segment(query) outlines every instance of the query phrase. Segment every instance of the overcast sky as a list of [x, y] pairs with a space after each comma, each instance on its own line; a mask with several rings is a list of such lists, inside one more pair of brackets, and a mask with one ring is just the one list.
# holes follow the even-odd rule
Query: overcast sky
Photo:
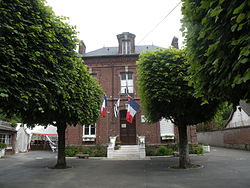
[[178, 0], [47, 0], [48, 5], [52, 7], [57, 16], [68, 16], [70, 25], [76, 25], [79, 39], [83, 40], [87, 48], [87, 52], [95, 50], [104, 47], [118, 46], [118, 43], [116, 35], [125, 32], [130, 32], [136, 35], [135, 41], [136, 45], [149, 45], [153, 44], [165, 48], [170, 46], [173, 36], [179, 37], [179, 43], [182, 43], [182, 35], [180, 31], [181, 25], [180, 21], [181, 17], [181, 5], [179, 5], [157, 28], [142, 41], [146, 34], [152, 30], [180, 1]]

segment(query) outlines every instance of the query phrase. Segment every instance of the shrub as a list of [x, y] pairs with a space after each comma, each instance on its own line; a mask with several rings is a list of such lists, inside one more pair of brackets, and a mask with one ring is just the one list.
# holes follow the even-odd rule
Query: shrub
[[174, 153], [172, 152], [178, 151], [178, 145], [176, 144], [169, 144], [167, 145], [163, 145], [159, 146], [158, 144], [158, 146], [146, 145], [146, 155], [149, 156], [158, 156], [171, 155]]
[[68, 157], [73, 157], [80, 152], [87, 154], [89, 154], [89, 156], [94, 157], [106, 157], [107, 155], [107, 150], [106, 146], [98, 144], [95, 146], [67, 146], [65, 150], [65, 155]]
[[192, 154], [203, 154], [204, 152], [203, 148], [201, 147], [203, 146], [197, 145], [189, 145], [189, 153]]
[[0, 149], [8, 148], [6, 147], [8, 146], [4, 143], [0, 142]]
[[165, 146], [160, 146], [157, 150], [156, 154], [160, 156], [171, 155], [172, 155], [174, 151], [173, 150], [172, 148]]
[[65, 151], [65, 156], [68, 157], [74, 157], [78, 152], [77, 148], [73, 146], [66, 146]]
[[154, 146], [146, 145], [146, 155], [149, 156], [155, 156], [156, 154], [156, 147]]

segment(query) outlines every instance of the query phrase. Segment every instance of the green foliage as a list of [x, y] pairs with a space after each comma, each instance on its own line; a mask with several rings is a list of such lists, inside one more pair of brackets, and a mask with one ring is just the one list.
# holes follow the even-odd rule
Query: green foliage
[[229, 117], [233, 110], [233, 105], [231, 103], [225, 102], [220, 104], [216, 112], [214, 117], [213, 117], [212, 121], [207, 122], [198, 124], [196, 127], [197, 127], [197, 131], [204, 131], [219, 130], [223, 129], [225, 125], [228, 120]]
[[50, 8], [45, 6], [43, 0], [30, 0], [20, 1], [16, 0], [12, 1], [2, 0], [0, 3], [0, 27], [1, 32], [0, 43], [0, 57], [1, 61], [0, 68], [0, 101], [1, 111], [9, 115], [15, 114], [20, 115], [25, 123], [32, 124], [38, 123], [46, 125], [53, 122], [64, 122], [69, 125], [82, 124], [93, 124], [98, 117], [102, 93], [100, 88], [96, 81], [90, 77], [86, 67], [79, 56], [75, 51], [77, 41], [75, 27], [68, 25], [63, 17], [56, 17], [54, 13]]
[[203, 154], [204, 152], [203, 147], [199, 145], [189, 145], [189, 153], [192, 154]]
[[65, 153], [66, 156], [69, 157], [73, 157], [80, 152], [87, 154], [89, 154], [90, 157], [106, 157], [107, 155], [107, 147], [103, 145], [98, 144], [95, 146], [66, 146]]
[[0, 120], [5, 121], [10, 123], [12, 127], [16, 127], [18, 125], [16, 124], [22, 122], [21, 118], [16, 116], [17, 115], [14, 115], [10, 118], [6, 117], [6, 115], [5, 114], [1, 114], [0, 112]]
[[4, 143], [0, 142], [0, 149], [8, 148], [6, 147], [8, 146]]
[[172, 155], [174, 151], [170, 148], [164, 146], [160, 146], [157, 150], [156, 155], [160, 156], [171, 155]]
[[147, 119], [152, 122], [156, 122], [163, 117], [167, 119], [172, 119], [175, 125], [190, 125], [205, 121], [212, 117], [217, 106], [217, 102], [209, 102], [209, 104], [202, 104], [202, 99], [193, 97], [194, 89], [188, 85], [188, 81], [185, 80], [187, 76], [187, 70], [189, 65], [186, 60], [186, 55], [184, 50], [168, 49], [154, 52], [149, 52], [141, 54], [138, 62], [137, 63], [138, 67], [137, 71], [138, 75], [139, 96], [140, 96], [142, 106]]
[[218, 109], [214, 117], [215, 122], [216, 126], [215, 128], [216, 130], [219, 129], [223, 129], [225, 125], [225, 124], [228, 120], [233, 110], [233, 105], [227, 102], [225, 102], [221, 104]]
[[139, 87], [139, 91], [140, 101], [146, 117], [148, 121], [155, 122], [159, 120], [163, 117], [171, 120], [174, 124], [178, 126], [180, 142], [180, 168], [188, 168], [190, 162], [187, 151], [187, 125], [193, 125], [202, 122], [204, 122], [212, 118], [218, 105], [218, 101], [203, 101], [202, 98], [198, 98], [194, 96], [194, 88], [188, 85], [187, 77], [189, 76], [187, 72], [189, 65], [186, 59], [186, 55], [184, 50], [170, 49], [153, 52], [148, 52], [141, 54], [138, 63], [137, 61], [138, 69], [137, 68], [138, 78], [137, 82]]
[[0, 0], [0, 61], [0, 113], [5, 113], [9, 118], [15, 114], [21, 117], [24, 123], [31, 125], [39, 123], [44, 125], [51, 124], [57, 126], [59, 138], [58, 167], [61, 168], [66, 167], [64, 152], [65, 146], [64, 142], [65, 138], [65, 130], [67, 125], [87, 125], [94, 124], [98, 117], [103, 94], [99, 85], [90, 75], [79, 54], [75, 50], [78, 42], [76, 35], [75, 27], [67, 24], [65, 17], [56, 17], [51, 8], [47, 7], [44, 0], [25, 0], [21, 1], [17, 0], [10, 1], [6, 0]]
[[240, 99], [250, 100], [250, 61], [249, 57], [250, 53], [250, 37], [249, 33], [250, 23], [250, 4], [248, 0], [235, 1], [215, 0], [182, 0], [183, 5], [182, 9], [183, 17], [182, 21], [183, 25], [183, 31], [186, 38], [187, 53], [191, 66], [189, 70], [191, 74], [189, 78], [190, 83], [195, 87], [195, 94], [198, 96], [204, 96], [204, 98], [217, 98], [223, 101], [228, 100], [237, 105]]
[[66, 146], [65, 151], [65, 156], [68, 157], [74, 157], [78, 152], [78, 150], [74, 147], [70, 146]]
[[[179, 147], [178, 144], [170, 144], [166, 145], [146, 145], [146, 155], [149, 156], [162, 156], [171, 155], [175, 152], [177, 152], [179, 151], [178, 148]], [[203, 154], [204, 152], [202, 146], [194, 144], [189, 144], [189, 153], [192, 154]]]
[[146, 149], [145, 147], [146, 152], [146, 156], [155, 156], [156, 151], [155, 147], [150, 145], [146, 145]]
[[176, 144], [170, 144], [166, 145], [160, 145], [162, 146], [155, 145], [157, 146], [153, 145], [146, 145], [146, 155], [149, 156], [159, 156], [172, 155], [174, 151], [175, 152], [178, 151], [178, 145]]

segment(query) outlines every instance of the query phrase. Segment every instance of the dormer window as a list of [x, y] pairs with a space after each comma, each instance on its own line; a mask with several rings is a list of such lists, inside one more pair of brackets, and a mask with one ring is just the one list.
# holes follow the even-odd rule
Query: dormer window
[[127, 40], [123, 41], [122, 42], [122, 54], [131, 54], [131, 42]]
[[118, 50], [118, 54], [124, 54], [122, 55], [131, 54], [135, 53], [135, 35], [131, 33], [127, 32], [124, 32], [124, 33], [117, 35], [119, 46]]

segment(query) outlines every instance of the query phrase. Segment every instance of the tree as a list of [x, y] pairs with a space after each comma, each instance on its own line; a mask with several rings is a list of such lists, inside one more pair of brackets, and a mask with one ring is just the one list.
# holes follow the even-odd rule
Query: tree
[[234, 111], [232, 103], [224, 102], [219, 105], [215, 114], [211, 121], [203, 123], [197, 124], [197, 126], [196, 127], [198, 132], [203, 131], [221, 130], [225, 128], [226, 123], [228, 122], [229, 118]]
[[178, 126], [180, 146], [180, 153], [179, 168], [185, 168], [189, 167], [190, 163], [188, 148], [187, 131], [187, 125], [193, 125], [210, 119], [213, 115], [216, 108], [216, 105], [213, 101], [208, 104], [202, 104], [202, 99], [193, 97], [194, 89], [188, 85], [188, 81], [185, 80], [187, 73], [187, 69], [189, 65], [186, 60], [185, 52], [183, 50], [171, 49], [164, 50], [153, 52], [149, 52], [141, 54], [138, 63], [137, 61], [138, 68], [137, 70], [138, 78], [137, 82], [139, 87], [139, 94], [144, 112], [147, 119], [151, 122], [156, 122], [162, 118], [170, 119], [174, 124]]
[[45, 125], [52, 124], [57, 127], [59, 138], [59, 148], [56, 168], [66, 168], [65, 153], [65, 130], [68, 125], [87, 125], [95, 123], [99, 115], [99, 108], [101, 104], [103, 94], [100, 87], [94, 79], [90, 77], [86, 67], [79, 56], [75, 51], [77, 41], [75, 28], [64, 22], [65, 18], [55, 16], [51, 8], [45, 6], [43, 0], [25, 0], [21, 1], [17, 0], [12, 1], [0, 0], [1, 11], [0, 16], [1, 23], [0, 31], [1, 35], [0, 40], [0, 56], [1, 62], [0, 67], [0, 104], [1, 112], [10, 116], [15, 114], [21, 117], [24, 122], [30, 125], [39, 123]]
[[247, 0], [235, 1], [215, 0], [211, 1], [203, 0], [182, 0], [183, 4], [182, 11], [184, 17], [182, 20], [184, 34], [186, 38], [186, 44], [188, 53], [188, 57], [191, 64], [190, 69], [190, 82], [194, 85], [197, 95], [202, 95], [206, 98], [217, 98], [226, 101], [231, 101], [235, 105], [239, 104], [239, 100], [243, 99], [250, 100], [250, 61], [249, 57], [250, 53], [250, 37], [249, 33], [250, 23], [250, 2]]

